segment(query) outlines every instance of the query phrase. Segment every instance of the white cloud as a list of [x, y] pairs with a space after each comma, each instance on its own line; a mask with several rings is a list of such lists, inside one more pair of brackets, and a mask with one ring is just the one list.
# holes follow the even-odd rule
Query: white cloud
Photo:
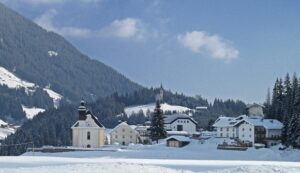
[[229, 41], [225, 40], [219, 36], [217, 35], [210, 35], [204, 32], [200, 31], [191, 31], [193, 32], [188, 32], [184, 35], [181, 35], [177, 36], [178, 41], [184, 46], [192, 51], [196, 53], [208, 52], [212, 58], [225, 60], [229, 61], [238, 57], [239, 53], [239, 51], [235, 48], [232, 45]]
[[124, 39], [128, 38], [132, 38], [140, 40], [144, 39], [146, 36], [148, 31], [147, 30], [143, 23], [138, 19], [132, 18], [124, 18], [126, 19], [119, 20], [115, 20], [108, 26], [101, 29], [100, 30], [98, 35], [101, 37], [106, 36], [112, 36], [120, 38], [124, 38]]
[[76, 27], [71, 26], [57, 27], [53, 24], [53, 18], [57, 15], [57, 11], [53, 9], [51, 9], [43, 14], [39, 17], [34, 20], [36, 23], [45, 29], [49, 31], [52, 31], [65, 36], [80, 37], [86, 37], [90, 36], [91, 32], [89, 29]]

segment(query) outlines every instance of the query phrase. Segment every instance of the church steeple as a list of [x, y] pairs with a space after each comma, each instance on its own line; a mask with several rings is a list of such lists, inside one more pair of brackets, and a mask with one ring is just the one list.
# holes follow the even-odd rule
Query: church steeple
[[156, 101], [160, 103], [164, 102], [163, 101], [163, 95], [164, 91], [163, 86], [161, 83], [159, 92], [156, 96]]
[[87, 118], [85, 117], [86, 113], [87, 110], [85, 106], [85, 101], [82, 99], [80, 103], [80, 106], [78, 107], [79, 119], [80, 120], [84, 120]]

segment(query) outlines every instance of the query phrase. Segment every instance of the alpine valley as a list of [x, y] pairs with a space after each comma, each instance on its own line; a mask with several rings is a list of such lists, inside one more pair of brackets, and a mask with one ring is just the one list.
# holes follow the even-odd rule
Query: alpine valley
[[[0, 118], [7, 128], [1, 140], [2, 146], [20, 143], [33, 142], [36, 147], [40, 147], [44, 145], [63, 146], [71, 145], [70, 127], [76, 121], [77, 115], [76, 111], [80, 100], [84, 98], [89, 108], [107, 128], [115, 127], [121, 120], [134, 124], [147, 122], [147, 117], [143, 112], [136, 109], [142, 106], [145, 110], [154, 103], [156, 94], [161, 90], [157, 88], [146, 88], [130, 80], [112, 68], [96, 60], [91, 59], [79, 51], [61, 36], [53, 32], [48, 31], [0, 3]], [[193, 97], [163, 89], [165, 106], [177, 110], [192, 110], [199, 106], [206, 107], [206, 111], [195, 113], [193, 118], [201, 124], [211, 124], [220, 115], [238, 116], [244, 112], [246, 105], [242, 101], [224, 100], [215, 99], [212, 104], [200, 96]], [[27, 145], [8, 147], [1, 147], [0, 155], [19, 155], [26, 151]], [[135, 114], [127, 115], [129, 110], [136, 110]]]

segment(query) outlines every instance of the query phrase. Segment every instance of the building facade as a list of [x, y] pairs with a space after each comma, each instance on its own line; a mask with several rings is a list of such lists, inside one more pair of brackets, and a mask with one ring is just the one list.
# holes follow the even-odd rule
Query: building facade
[[86, 148], [98, 148], [104, 145], [105, 141], [105, 132], [104, 134], [105, 129], [104, 127], [92, 113], [86, 109], [85, 104], [86, 103], [82, 100], [80, 105], [78, 109], [79, 114], [79, 118], [77, 122], [71, 127], [72, 131], [72, 145], [73, 147]]
[[113, 129], [110, 133], [110, 138], [111, 144], [115, 144], [117, 143], [121, 145], [128, 145], [132, 143], [134, 144], [139, 143], [139, 133], [125, 122], [122, 122]]
[[197, 122], [191, 117], [189, 115], [183, 114], [171, 114], [173, 115], [169, 115], [165, 116], [164, 122], [164, 126], [166, 131], [184, 131], [191, 135], [195, 133], [196, 133], [197, 126]]
[[219, 117], [213, 126], [216, 128], [217, 133], [217, 137], [233, 138], [238, 140], [241, 142], [250, 146], [254, 145], [255, 143], [266, 144], [267, 146], [271, 146], [280, 143], [281, 135], [281, 131], [283, 124], [277, 120], [271, 119], [265, 119], [260, 116], [247, 116], [243, 115], [236, 118], [232, 117]]

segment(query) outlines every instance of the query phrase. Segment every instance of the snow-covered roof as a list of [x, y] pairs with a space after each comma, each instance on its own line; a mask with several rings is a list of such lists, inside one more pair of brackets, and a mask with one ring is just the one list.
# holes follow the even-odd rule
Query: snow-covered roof
[[250, 117], [246, 119], [245, 120], [245, 121], [255, 126], [262, 126], [267, 129], [282, 129], [283, 125], [281, 122], [275, 119], [266, 119], [259, 117]]
[[232, 127], [236, 125], [236, 124], [240, 122], [248, 116], [244, 115], [240, 115], [242, 116], [234, 117], [229, 117], [221, 116], [217, 119], [213, 125], [213, 127]]
[[117, 126], [112, 129], [111, 133], [115, 131], [117, 129], [123, 126], [127, 126], [133, 130], [134, 132], [138, 133], [133, 127], [132, 125], [128, 125], [127, 122], [124, 121], [124, 122], [119, 123]]
[[0, 119], [0, 125], [9, 125], [7, 123]]
[[185, 131], [166, 131], [168, 135], [189, 135], [189, 133]]
[[178, 140], [176, 141], [186, 142], [190, 142], [190, 138], [183, 136], [174, 135], [169, 137], [165, 140], [167, 141], [173, 139]]
[[267, 129], [281, 129], [283, 126], [283, 124], [279, 121], [275, 119], [264, 119], [263, 117], [259, 116], [254, 116], [240, 115], [242, 116], [234, 117], [219, 117], [215, 122], [213, 125], [213, 127], [232, 127], [237, 125], [243, 121], [245, 121], [255, 126], [262, 126]]
[[197, 122], [190, 116], [186, 114], [173, 114], [169, 115], [166, 115], [164, 119], [164, 123], [166, 124], [170, 124], [174, 122], [175, 120], [180, 119], [188, 119], [192, 121], [193, 122], [195, 123], [193, 124], [197, 124]]

